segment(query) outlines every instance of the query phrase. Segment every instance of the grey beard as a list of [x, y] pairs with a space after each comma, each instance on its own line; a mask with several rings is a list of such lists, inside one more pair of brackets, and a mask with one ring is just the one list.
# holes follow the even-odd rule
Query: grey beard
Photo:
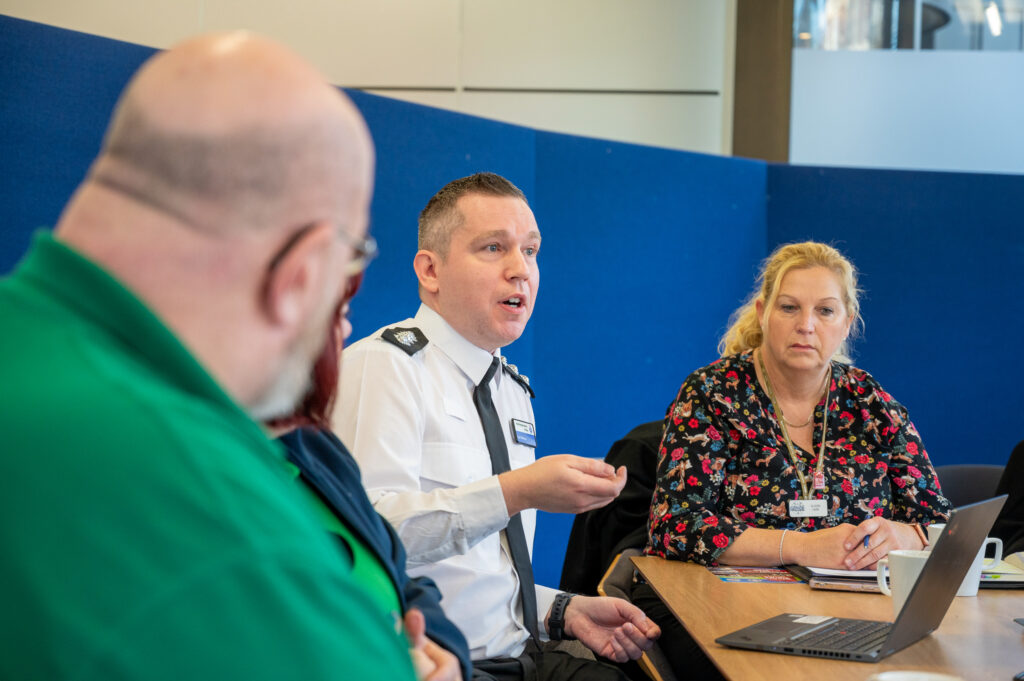
[[312, 386], [311, 370], [313, 364], [299, 352], [295, 352], [286, 360], [285, 365], [271, 384], [249, 406], [248, 411], [253, 419], [260, 422], [292, 414], [296, 407]]
[[291, 416], [313, 386], [312, 370], [327, 341], [329, 325], [332, 321], [331, 308], [315, 322], [304, 327], [312, 330], [299, 336], [291, 346], [281, 365], [279, 372], [261, 394], [248, 405], [250, 414], [254, 420], [262, 422], [272, 419]]

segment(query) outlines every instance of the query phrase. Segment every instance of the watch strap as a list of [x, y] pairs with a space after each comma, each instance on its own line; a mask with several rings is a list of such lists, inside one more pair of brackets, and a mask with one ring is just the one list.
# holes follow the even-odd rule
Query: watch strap
[[569, 603], [575, 594], [564, 592], [560, 592], [555, 597], [548, 620], [548, 630], [549, 636], [552, 641], [570, 640], [575, 640], [575, 637], [568, 635], [565, 631], [565, 612]]

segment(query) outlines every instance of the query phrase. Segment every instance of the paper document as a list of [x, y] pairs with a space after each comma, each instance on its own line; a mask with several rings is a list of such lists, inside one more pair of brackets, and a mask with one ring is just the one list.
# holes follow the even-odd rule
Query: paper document
[[1024, 552], [1019, 552], [1006, 557], [996, 565], [989, 568], [986, 568], [982, 571], [986, 574], [1024, 575]]
[[814, 567], [805, 568], [814, 576], [848, 578], [867, 578], [874, 579], [877, 573], [875, 569], [854, 570], [822, 568]]

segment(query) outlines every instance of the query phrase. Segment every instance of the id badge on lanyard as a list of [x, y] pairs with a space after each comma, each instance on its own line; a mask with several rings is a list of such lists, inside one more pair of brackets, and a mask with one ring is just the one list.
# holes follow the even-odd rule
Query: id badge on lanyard
[[799, 499], [788, 501], [789, 516], [793, 518], [818, 517], [823, 517], [827, 515], [827, 503], [825, 499]]

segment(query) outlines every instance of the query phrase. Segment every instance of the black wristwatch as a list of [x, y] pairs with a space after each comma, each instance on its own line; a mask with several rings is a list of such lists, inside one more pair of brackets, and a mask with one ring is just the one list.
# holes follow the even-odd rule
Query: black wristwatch
[[568, 635], [565, 631], [565, 612], [569, 603], [575, 594], [563, 592], [559, 592], [556, 596], [551, 608], [548, 620], [548, 630], [549, 636], [552, 641], [570, 640], [575, 640], [575, 637]]

